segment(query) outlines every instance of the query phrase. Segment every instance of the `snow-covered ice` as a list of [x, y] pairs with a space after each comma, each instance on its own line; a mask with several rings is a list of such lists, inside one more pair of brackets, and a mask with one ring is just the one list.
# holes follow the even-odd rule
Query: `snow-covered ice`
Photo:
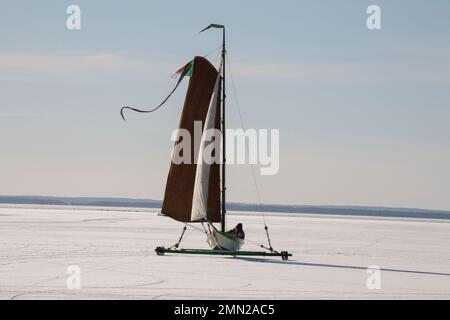
[[[331, 299], [366, 298], [370, 299], [425, 298], [450, 299], [450, 221], [298, 215], [265, 214], [274, 248], [291, 251], [294, 255], [287, 263], [279, 258], [236, 258], [230, 257], [174, 255], [157, 256], [153, 251], [156, 246], [173, 244], [179, 236], [183, 225], [153, 212], [98, 208], [30, 207], [3, 206], [0, 210], [0, 299], [261, 299], [287, 299], [320, 298]], [[265, 243], [263, 219], [260, 215], [229, 214], [228, 222], [230, 227], [239, 221], [243, 222], [248, 240], [243, 249], [258, 250], [256, 243]], [[196, 230], [189, 229], [181, 246], [188, 248], [206, 248], [205, 235]], [[81, 271], [81, 289], [67, 289], [67, 267], [78, 264]], [[374, 264], [381, 267], [381, 289], [368, 289], [366, 282], [369, 275], [366, 268]]]

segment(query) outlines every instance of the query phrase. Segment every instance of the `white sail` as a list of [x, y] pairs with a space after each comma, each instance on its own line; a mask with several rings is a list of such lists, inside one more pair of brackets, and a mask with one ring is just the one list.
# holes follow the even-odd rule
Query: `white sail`
[[[207, 133], [209, 129], [214, 129], [219, 96], [219, 86], [221, 77], [219, 73], [216, 80], [214, 90], [210, 102], [203, 130], [198, 157], [196, 173], [195, 178], [192, 207], [191, 216], [191, 221], [200, 221], [206, 219], [207, 215], [207, 206], [209, 183], [209, 179], [211, 164], [204, 161], [203, 156], [206, 146], [210, 143], [221, 143], [218, 141], [213, 142], [207, 141]], [[219, 150], [216, 147], [216, 152]]]

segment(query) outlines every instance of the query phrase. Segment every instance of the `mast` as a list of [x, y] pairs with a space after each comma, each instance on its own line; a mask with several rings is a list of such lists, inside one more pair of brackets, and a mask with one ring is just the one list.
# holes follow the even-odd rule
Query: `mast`
[[222, 179], [221, 194], [222, 192], [221, 211], [221, 231], [225, 232], [226, 226], [225, 220], [226, 212], [226, 136], [225, 131], [226, 127], [225, 118], [225, 102], [226, 98], [225, 87], [225, 56], [226, 52], [225, 43], [225, 26], [218, 24], [211, 24], [199, 32], [201, 33], [211, 28], [222, 29], [223, 34], [222, 55], [222, 81], [221, 85], [222, 111], [221, 127], [222, 135], [222, 149], [223, 147], [222, 156]]
[[225, 134], [225, 128], [226, 130], [225, 121], [225, 101], [226, 97], [225, 90], [225, 56], [226, 52], [225, 45], [225, 25], [212, 23], [204, 29], [200, 31], [200, 33], [207, 30], [211, 28], [222, 29], [222, 83], [221, 87], [222, 93], [222, 214], [221, 229], [224, 233], [226, 228], [225, 221], [226, 210], [225, 203], [225, 195], [226, 189], [225, 178], [226, 174], [225, 170], [227, 159], [226, 155]]
[[225, 106], [226, 97], [225, 86], [225, 75], [226, 77], [225, 58], [226, 51], [225, 44], [225, 28], [223, 25], [223, 35], [222, 58], [222, 84], [221, 88], [222, 92], [222, 141], [223, 147], [222, 145], [223, 150], [222, 157], [222, 208], [221, 231], [225, 233], [226, 227], [225, 219], [226, 213], [226, 154], [226, 124], [225, 119], [226, 121]]

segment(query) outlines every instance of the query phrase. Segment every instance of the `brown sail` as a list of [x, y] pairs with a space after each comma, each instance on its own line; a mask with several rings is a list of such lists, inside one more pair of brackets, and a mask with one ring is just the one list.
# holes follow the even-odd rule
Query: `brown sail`
[[[217, 69], [206, 59], [202, 57], [194, 57], [193, 69], [188, 88], [180, 121], [179, 128], [188, 130], [193, 140], [194, 138], [194, 121], [200, 121], [204, 125], [213, 92], [218, 74]], [[197, 167], [195, 155], [196, 156], [198, 152], [199, 144], [192, 141], [191, 146], [191, 163], [171, 164], [167, 180], [166, 188], [161, 212], [178, 221], [185, 222], [191, 222], [191, 214], [195, 179]], [[210, 166], [207, 206], [207, 220], [214, 222], [221, 222], [220, 205], [220, 164], [216, 163]], [[215, 118], [215, 128], [220, 130], [220, 98], [217, 102]]]

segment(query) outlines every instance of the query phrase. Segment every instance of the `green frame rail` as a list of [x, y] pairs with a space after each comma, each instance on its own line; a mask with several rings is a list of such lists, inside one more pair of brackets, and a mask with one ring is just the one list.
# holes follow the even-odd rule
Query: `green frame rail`
[[203, 249], [168, 249], [164, 247], [156, 247], [155, 252], [159, 255], [164, 255], [165, 253], [184, 254], [207, 255], [235, 256], [257, 256], [276, 257], [280, 257], [284, 260], [288, 260], [288, 257], [292, 256], [292, 254], [286, 251], [276, 252], [252, 251], [231, 251], [225, 250]]

